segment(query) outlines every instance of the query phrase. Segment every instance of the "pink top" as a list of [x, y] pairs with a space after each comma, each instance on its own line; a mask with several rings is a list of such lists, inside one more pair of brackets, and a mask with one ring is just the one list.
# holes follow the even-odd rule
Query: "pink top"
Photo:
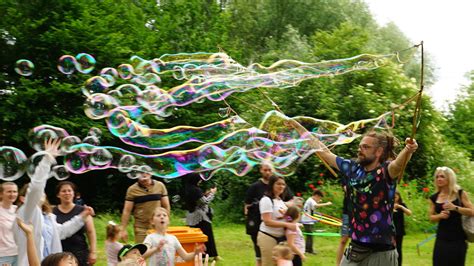
[[107, 265], [110, 266], [116, 266], [118, 263], [118, 256], [117, 258], [118, 253], [123, 246], [123, 244], [115, 241], [116, 242], [112, 242], [107, 240], [106, 239], [105, 244], [107, 259]]
[[292, 230], [288, 229], [284, 230], [287, 237], [287, 240], [289, 235], [295, 235], [295, 241], [294, 245], [298, 248], [296, 249], [300, 250], [304, 255], [305, 251], [305, 243], [304, 239], [303, 234], [299, 227], [297, 227], [297, 230]]
[[0, 207], [0, 257], [7, 256], [14, 256], [18, 254], [18, 249], [14, 238], [13, 229], [13, 225], [16, 221], [16, 213], [17, 205], [13, 205], [8, 209], [6, 209], [1, 206]]

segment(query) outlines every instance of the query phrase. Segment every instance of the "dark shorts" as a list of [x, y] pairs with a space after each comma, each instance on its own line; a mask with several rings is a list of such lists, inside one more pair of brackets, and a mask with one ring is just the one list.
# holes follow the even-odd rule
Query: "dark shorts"
[[340, 231], [341, 236], [348, 236], [350, 235], [350, 231], [349, 226], [350, 226], [349, 215], [345, 214], [342, 215], [342, 220], [341, 233]]

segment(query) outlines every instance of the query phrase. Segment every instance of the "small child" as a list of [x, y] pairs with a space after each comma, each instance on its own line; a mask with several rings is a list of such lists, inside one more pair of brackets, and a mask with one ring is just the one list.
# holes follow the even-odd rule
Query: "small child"
[[150, 257], [149, 264], [150, 266], [161, 265], [175, 265], [175, 254], [177, 253], [184, 261], [193, 261], [195, 254], [201, 253], [203, 249], [202, 245], [195, 248], [194, 252], [188, 253], [182, 246], [178, 240], [174, 235], [168, 234], [166, 232], [170, 222], [167, 210], [161, 207], [157, 207], [153, 213], [151, 223], [156, 231], [146, 236], [144, 243], [148, 246], [148, 250], [144, 255], [145, 260]]
[[[313, 192], [311, 197], [307, 199], [304, 205], [303, 210], [305, 214], [309, 215], [313, 215], [316, 209], [323, 206], [328, 206], [332, 204], [331, 202], [320, 203], [323, 197], [323, 193], [319, 190], [315, 189]], [[313, 229], [315, 220], [305, 215], [303, 215], [301, 219], [301, 223], [303, 224], [306, 233], [313, 233]], [[315, 250], [313, 250], [313, 235], [306, 235], [306, 245], [305, 249], [306, 253], [312, 254], [316, 254]]]
[[282, 242], [273, 247], [272, 252], [272, 257], [275, 262], [276, 266], [292, 266], [293, 264], [292, 262], [293, 256], [290, 248]]
[[134, 244], [136, 245], [125, 244], [120, 250], [117, 256], [117, 257], [120, 262], [116, 265], [119, 266], [146, 266], [146, 261], [143, 257], [143, 256], [148, 249], [147, 245], [141, 244]]
[[[304, 254], [305, 250], [305, 244], [303, 235], [299, 227], [296, 227], [296, 230], [286, 229], [285, 233], [287, 240], [288, 245], [293, 253], [294, 254], [293, 261], [293, 266], [302, 266], [302, 261], [306, 259]], [[300, 209], [294, 206], [290, 206], [286, 211], [285, 216], [288, 221], [292, 223], [298, 223], [300, 216]]]
[[121, 248], [122, 250], [123, 244], [118, 242], [118, 240], [121, 234], [122, 229], [120, 225], [118, 225], [112, 221], [109, 221], [107, 226], [106, 229], [106, 239], [105, 244], [107, 259], [107, 265], [110, 266], [116, 266], [118, 263], [118, 255]]

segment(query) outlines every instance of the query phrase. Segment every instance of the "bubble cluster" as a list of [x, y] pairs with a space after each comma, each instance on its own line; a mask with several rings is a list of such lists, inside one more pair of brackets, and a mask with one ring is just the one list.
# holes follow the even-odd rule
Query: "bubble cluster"
[[62, 73], [68, 75], [73, 74], [76, 70], [81, 73], [86, 74], [91, 73], [94, 69], [96, 64], [96, 60], [92, 55], [85, 53], [80, 53], [75, 56], [69, 55], [65, 55], [61, 56], [58, 60], [57, 69]]
[[[296, 86], [304, 80], [344, 74], [353, 71], [374, 69], [383, 65], [395, 55], [360, 55], [355, 57], [314, 63], [308, 63], [292, 60], [281, 60], [268, 67], [257, 64], [242, 66], [224, 53], [183, 53], [169, 54], [150, 60], [133, 55], [128, 62], [115, 67], [107, 67], [100, 70], [98, 75], [88, 78], [81, 89], [86, 98], [84, 113], [93, 120], [104, 119], [110, 132], [129, 145], [151, 150], [169, 150], [154, 154], [140, 154], [116, 147], [100, 145], [101, 129], [91, 128], [83, 139], [69, 134], [64, 129], [48, 125], [44, 125], [34, 128], [30, 134], [30, 145], [38, 152], [27, 161], [22, 151], [17, 151], [18, 156], [12, 156], [12, 147], [0, 147], [8, 152], [0, 153], [0, 179], [14, 180], [26, 171], [31, 177], [42, 159], [49, 154], [43, 150], [47, 139], [61, 139], [60, 151], [64, 158], [64, 165], [53, 165], [50, 175], [59, 180], [67, 179], [70, 173], [80, 174], [92, 170], [115, 168], [133, 179], [140, 177], [143, 172], [167, 179], [181, 176], [191, 173], [199, 173], [203, 179], [208, 179], [220, 171], [227, 171], [239, 176], [244, 176], [255, 166], [264, 162], [273, 164], [276, 175], [285, 176], [292, 174], [299, 163], [315, 152], [326, 147], [349, 143], [360, 136], [359, 131], [370, 124], [379, 127], [387, 127], [390, 114], [383, 114], [378, 117], [354, 122], [344, 125], [336, 122], [300, 116], [290, 118], [277, 111], [266, 112], [257, 128], [240, 117], [229, 107], [220, 108], [216, 111], [223, 120], [199, 127], [183, 126], [162, 129], [149, 127], [143, 118], [151, 115], [158, 119], [166, 119], [175, 109], [206, 100], [223, 101], [231, 94], [245, 92], [257, 88], [277, 88], [282, 89]], [[93, 56], [81, 52], [78, 56], [64, 55], [58, 61], [58, 71], [69, 75], [76, 71], [86, 74], [93, 72], [96, 62]], [[171, 77], [183, 83], [167, 90], [160, 87], [162, 77]], [[307, 131], [302, 134], [291, 125], [293, 120], [303, 125]], [[182, 149], [186, 143], [194, 143], [194, 149]], [[315, 138], [322, 142], [321, 147], [312, 144]]]
[[23, 76], [30, 76], [33, 74], [35, 66], [34, 65], [30, 60], [23, 59], [19, 59], [21, 60], [16, 61], [14, 70], [15, 70], [16, 73]]

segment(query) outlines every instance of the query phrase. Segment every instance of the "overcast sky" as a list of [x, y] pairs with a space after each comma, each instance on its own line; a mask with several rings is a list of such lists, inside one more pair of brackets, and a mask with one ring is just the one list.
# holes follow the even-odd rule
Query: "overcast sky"
[[437, 69], [438, 82], [426, 91], [433, 97], [435, 105], [440, 109], [446, 106], [446, 100], [454, 100], [458, 89], [464, 84], [469, 83], [464, 74], [474, 69], [474, 0], [453, 0], [449, 1], [443, 0], [436, 1], [430, 0], [366, 0], [372, 13], [381, 26], [390, 21], [395, 23], [415, 45], [423, 39], [425, 51], [429, 52], [434, 58]]

